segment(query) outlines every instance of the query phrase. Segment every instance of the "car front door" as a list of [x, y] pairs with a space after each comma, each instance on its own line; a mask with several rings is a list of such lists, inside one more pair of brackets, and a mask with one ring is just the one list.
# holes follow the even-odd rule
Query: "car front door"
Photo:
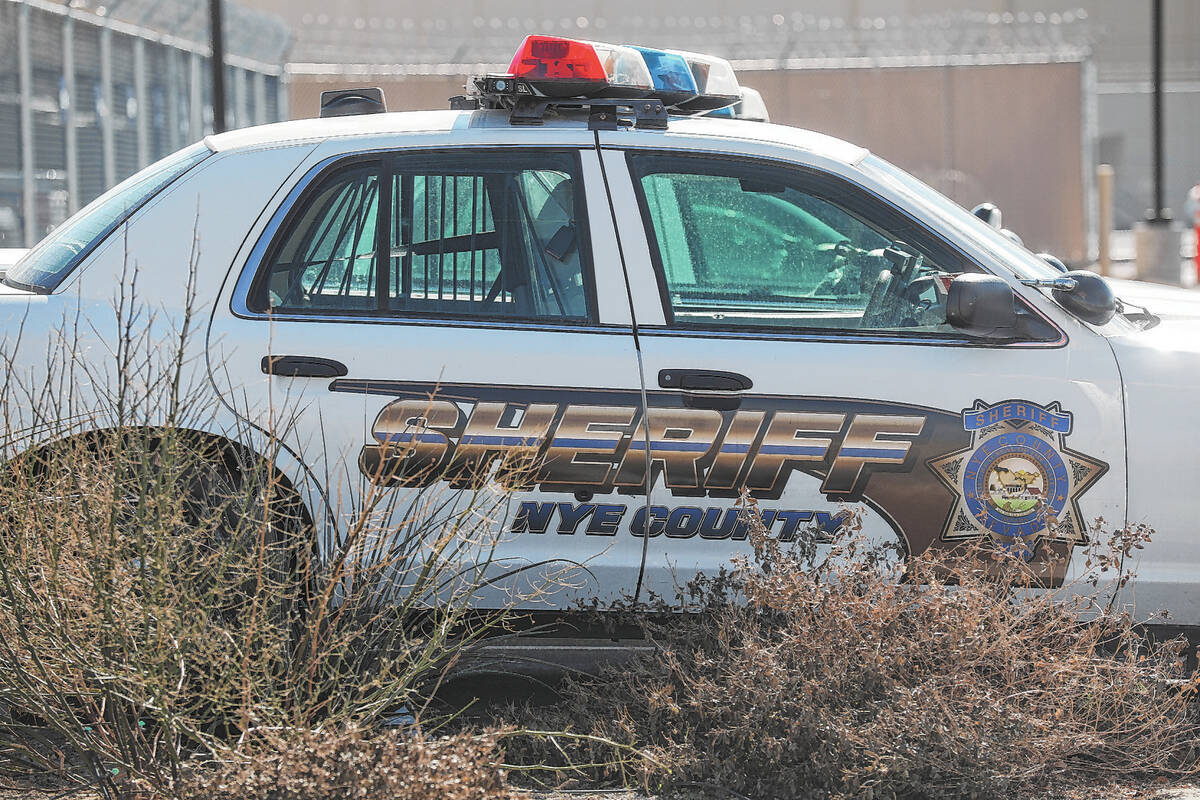
[[[1063, 576], [1051, 554], [1069, 557], [1097, 517], [1122, 520], [1125, 482], [1120, 383], [1112, 354], [1099, 335], [1028, 296], [1018, 300], [1024, 333], [1017, 341], [972, 339], [946, 325], [946, 289], [956, 273], [984, 271], [978, 263], [903, 208], [818, 165], [697, 152], [670, 140], [676, 150], [609, 147], [603, 154], [629, 267], [650, 406], [640, 455], [623, 462], [617, 480], [637, 483], [650, 464], [652, 487], [648, 508], [635, 519], [635, 532], [649, 536], [645, 587], [668, 598], [699, 571], [714, 571], [748, 546], [738, 498], [753, 499], [765, 529], [785, 542], [810, 534], [824, 539], [857, 518], [869, 539], [899, 544], [907, 554], [959, 541], [986, 539], [1040, 563], [1053, 581]], [[650, 140], [642, 134], [611, 134], [611, 143]]]
[[[578, 142], [561, 145], [377, 151], [323, 158], [294, 189], [253, 248], [227, 308], [218, 309], [209, 346], [222, 350], [212, 375], [253, 424], [278, 429], [324, 486], [334, 530], [344, 530], [377, 498], [376, 516], [399, 535], [412, 522], [470, 502], [493, 517], [464, 526], [463, 535], [498, 535], [494, 572], [530, 568], [497, 590], [517, 590], [523, 604], [564, 606], [577, 596], [618, 597], [635, 589], [643, 552], [629, 530], [632, 516], [612, 488], [617, 459], [641, 415], [641, 391], [628, 299], [594, 147], [583, 131]], [[514, 598], [494, 592], [475, 597], [481, 604], [508, 603]]]

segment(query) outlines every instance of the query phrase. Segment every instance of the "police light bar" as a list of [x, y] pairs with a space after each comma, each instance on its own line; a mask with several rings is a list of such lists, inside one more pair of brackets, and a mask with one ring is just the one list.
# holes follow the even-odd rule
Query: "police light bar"
[[[668, 113], [698, 114], [729, 107], [744, 99], [730, 62], [703, 54], [621, 45], [533, 34], [525, 37], [505, 73], [471, 76], [466, 83], [467, 95], [451, 98], [452, 109], [488, 108], [509, 110], [511, 124], [540, 124], [544, 114], [552, 108], [586, 110], [593, 116], [589, 124], [665, 128]], [[755, 114], [750, 118], [765, 118], [765, 108]]]
[[650, 73], [640, 53], [629, 47], [530, 34], [526, 37], [509, 65], [509, 74], [526, 82], [539, 94], [546, 97], [644, 97], [653, 89]]
[[740, 88], [731, 64], [727, 60], [711, 56], [681, 51], [670, 51], [684, 58], [693, 74], [699, 93], [697, 97], [678, 104], [679, 110], [692, 112], [705, 111], [729, 106], [741, 99]]

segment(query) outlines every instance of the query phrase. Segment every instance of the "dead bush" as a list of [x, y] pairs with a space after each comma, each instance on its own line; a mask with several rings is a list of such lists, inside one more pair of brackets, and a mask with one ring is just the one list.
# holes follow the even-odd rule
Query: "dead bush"
[[[12, 342], [1, 342], [0, 431], [0, 775], [22, 779], [51, 772], [71, 784], [93, 784], [108, 799], [134, 786], [166, 793], [192, 758], [235, 754], [238, 738], [252, 729], [302, 729], [377, 722], [404, 706], [421, 717], [438, 683], [485, 636], [503, 628], [505, 612], [476, 612], [469, 602], [477, 591], [505, 577], [491, 559], [510, 492], [485, 478], [469, 487], [411, 493], [401, 508], [384, 475], [362, 476], [353, 462], [329, 467], [330, 484], [362, 486], [352, 498], [329, 497], [328, 520], [309, 520], [295, 490], [273, 467], [282, 448], [301, 454], [308, 463], [332, 463], [321, 442], [288, 441], [297, 410], [283, 402], [271, 408], [278, 424], [263, 431], [231, 421], [194, 364], [187, 317], [175, 329], [123, 295], [116, 304], [117, 336], [110, 358], [75, 358], [84, 347], [65, 329], [62, 341], [47, 342], [47, 366], [32, 378], [16, 369]], [[218, 427], [228, 439], [196, 433]], [[256, 442], [255, 454], [232, 442]]]
[[[759, 529], [752, 532], [756, 556], [717, 581], [693, 587], [699, 610], [644, 626], [657, 650], [636, 662], [568, 685], [562, 705], [532, 712], [539, 727], [576, 731], [646, 749], [640, 782], [664, 790], [711, 783], [753, 798], [894, 797], [932, 798], [1007, 797], [1078, 783], [1144, 775], [1193, 776], [1197, 770], [1197, 721], [1190, 700], [1197, 686], [1176, 667], [1180, 642], [1152, 648], [1138, 637], [1129, 619], [1099, 607], [1086, 622], [1073, 591], [1029, 591], [1031, 572], [1018, 558], [980, 546], [956, 555], [929, 553], [909, 560], [903, 573], [851, 535], [830, 544], [781, 545]], [[610, 746], [592, 740], [517, 738], [508, 747], [515, 765], [553, 765], [557, 776], [614, 782], [628, 781], [628, 759], [613, 760]]]
[[500, 760], [495, 738], [485, 734], [429, 739], [393, 731], [381, 733], [353, 725], [328, 729], [279, 732], [254, 732], [235, 757], [188, 770], [175, 789], [180, 800], [341, 800], [352, 797], [367, 800], [510, 800], [518, 795], [508, 787], [503, 773], [497, 766]]

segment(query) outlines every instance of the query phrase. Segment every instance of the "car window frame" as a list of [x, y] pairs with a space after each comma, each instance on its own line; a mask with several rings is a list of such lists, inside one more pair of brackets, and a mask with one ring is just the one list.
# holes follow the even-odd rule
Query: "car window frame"
[[[1018, 309], [1043, 321], [1058, 334], [1056, 339], [1027, 339], [1002, 342], [971, 337], [953, 330], [944, 332], [916, 331], [899, 328], [878, 329], [856, 328], [760, 326], [720, 322], [709, 324], [689, 324], [676, 319], [653, 221], [641, 180], [644, 175], [660, 173], [664, 170], [639, 170], [636, 161], [675, 163], [684, 167], [678, 171], [688, 174], [687, 165], [726, 163], [764, 171], [781, 169], [803, 178], [792, 185], [802, 191], [866, 220], [872, 220], [871, 209], [879, 209], [920, 234], [909, 244], [943, 264], [950, 262], [965, 267], [963, 271], [988, 275], [995, 274], [954, 243], [886, 197], [845, 177], [813, 165], [762, 156], [715, 151], [631, 147], [623, 150], [630, 182], [636, 199], [665, 322], [656, 332], [705, 338], [724, 337], [818, 341], [842, 341], [961, 346], [995, 348], [1056, 348], [1066, 346], [1068, 338], [1060, 325], [1018, 293], [1014, 292]], [[827, 191], [814, 191], [813, 181], [826, 185]], [[693, 169], [691, 174], [710, 174], [701, 169]]]
[[[594, 252], [591, 239], [591, 221], [588, 213], [585, 171], [580, 147], [568, 145], [506, 147], [488, 146], [412, 148], [383, 148], [331, 156], [310, 168], [272, 214], [244, 263], [231, 300], [231, 312], [238, 318], [292, 321], [391, 324], [462, 325], [473, 327], [533, 327], [571, 330], [600, 328]], [[567, 157], [571, 164], [576, 232], [587, 318], [418, 311], [414, 313], [388, 307], [359, 312], [352, 309], [272, 309], [252, 306], [252, 301], [269, 281], [271, 264], [297, 217], [303, 214], [312, 195], [326, 185], [327, 179], [365, 164], [378, 163], [381, 192], [379, 202], [391, 201], [391, 188], [397, 171], [420, 170], [423, 161], [435, 171], [449, 159], [469, 157], [495, 158], [499, 163], [511, 162], [516, 153], [534, 160], [540, 155], [553, 154]], [[378, 250], [390, 250], [390, 216], [378, 212], [376, 236]], [[385, 282], [388, 269], [376, 269], [376, 281]]]

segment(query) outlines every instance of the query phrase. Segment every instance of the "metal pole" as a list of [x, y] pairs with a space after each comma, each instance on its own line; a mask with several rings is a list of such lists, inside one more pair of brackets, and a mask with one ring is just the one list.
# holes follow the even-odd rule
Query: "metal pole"
[[215, 133], [220, 133], [226, 130], [225, 76], [224, 72], [225, 62], [225, 55], [223, 37], [222, 0], [209, 0], [211, 53], [210, 66], [212, 73], [212, 90], [213, 128]]
[[1163, 179], [1164, 158], [1163, 105], [1163, 0], [1152, 0], [1152, 26], [1153, 94], [1152, 115], [1154, 203], [1149, 220], [1156, 222], [1164, 222], [1169, 220], [1169, 214], [1166, 213], [1165, 190]]

